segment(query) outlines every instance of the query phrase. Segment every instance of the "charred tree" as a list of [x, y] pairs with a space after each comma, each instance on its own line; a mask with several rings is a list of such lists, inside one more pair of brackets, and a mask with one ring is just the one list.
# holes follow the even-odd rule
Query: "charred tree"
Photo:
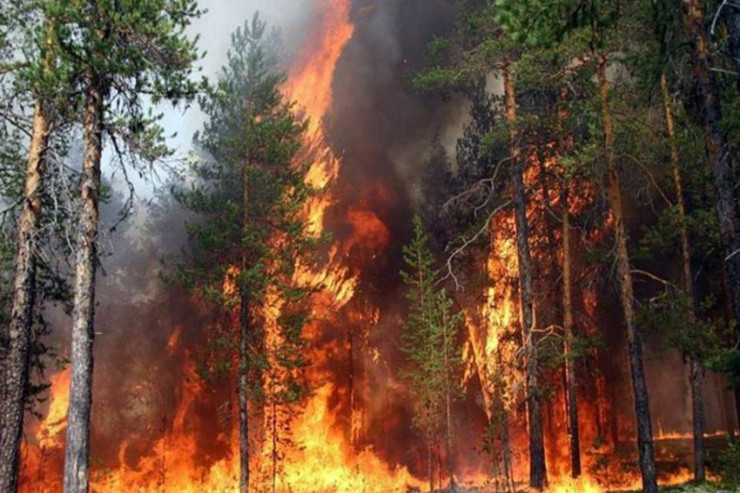
[[524, 165], [518, 142], [516, 96], [509, 61], [503, 63], [503, 74], [506, 108], [506, 119], [510, 129], [510, 155], [513, 165], [513, 199], [515, 210], [517, 241], [517, 253], [519, 270], [522, 323], [522, 332], [525, 360], [525, 380], [527, 411], [529, 431], [530, 487], [542, 490], [547, 482], [541, 407], [538, 392], [537, 344], [534, 323], [534, 300], [532, 274], [532, 263], [529, 242], [529, 227], [527, 216], [524, 176]]
[[602, 111], [602, 120], [606, 156], [607, 188], [608, 199], [613, 216], [613, 227], [616, 245], [616, 263], [621, 302], [624, 314], [627, 336], [629, 360], [637, 426], [637, 444], [644, 493], [657, 493], [657, 476], [652, 438], [649, 400], [643, 365], [642, 344], [641, 335], [637, 326], [630, 260], [627, 245], [627, 234], [623, 211], [620, 180], [615, 144], [615, 137], [611, 110], [609, 102], [609, 90], [606, 72], [607, 60], [605, 55], [598, 55], [597, 80]]

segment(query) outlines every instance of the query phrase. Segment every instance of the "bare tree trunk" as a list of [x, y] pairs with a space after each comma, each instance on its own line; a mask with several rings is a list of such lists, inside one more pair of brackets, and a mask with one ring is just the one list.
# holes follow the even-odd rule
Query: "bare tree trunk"
[[[692, 324], [696, 323], [695, 303], [693, 281], [691, 270], [691, 254], [686, 221], [686, 209], [683, 194], [683, 186], [680, 168], [679, 152], [675, 134], [675, 127], [666, 74], [662, 72], [660, 80], [666, 123], [666, 127], [669, 139], [671, 161], [677, 204], [682, 257], [682, 264], [684, 287], [684, 291], [689, 301], [688, 314], [688, 322]], [[694, 477], [697, 481], [705, 481], [704, 446], [704, 419], [702, 389], [703, 371], [701, 363], [697, 355], [692, 353], [689, 357], [692, 404], [694, 459], [695, 468]]]
[[521, 158], [518, 143], [516, 101], [513, 81], [511, 77], [509, 63], [505, 61], [503, 71], [507, 122], [510, 126], [510, 153], [514, 168], [513, 178], [514, 182], [513, 188], [517, 231], [517, 249], [519, 269], [522, 322], [522, 333], [526, 362], [526, 392], [529, 432], [530, 486], [541, 490], [546, 486], [547, 480], [540, 400], [537, 394], [538, 381], [537, 370], [537, 347], [534, 332], [534, 313], [531, 256], [529, 246], [529, 233], [523, 175], [524, 171], [524, 164]]
[[624, 222], [619, 171], [616, 163], [615, 140], [609, 98], [609, 91], [606, 73], [606, 56], [600, 55], [598, 60], [597, 73], [598, 84], [602, 108], [602, 114], [605, 137], [605, 148], [607, 159], [608, 196], [613, 216], [616, 245], [616, 260], [621, 302], [623, 307], [627, 334], [629, 359], [636, 414], [638, 451], [644, 493], [657, 493], [657, 476], [652, 438], [648, 392], [644, 374], [641, 336], [636, 325], [636, 317], [634, 309], [634, 298], [631, 269], [627, 246], [627, 234]]
[[25, 179], [24, 194], [17, 232], [17, 253], [13, 285], [11, 317], [9, 328], [9, 345], [3, 365], [4, 378], [0, 388], [3, 392], [0, 410], [0, 491], [16, 492], [20, 457], [20, 444], [23, 428], [25, 401], [29, 375], [28, 369], [36, 291], [36, 247], [41, 211], [41, 191], [46, 170], [45, 154], [48, 146], [49, 134], [49, 124], [44, 104], [40, 98], [36, 103]]
[[735, 66], [736, 76], [736, 86], [740, 91], [740, 6], [733, 2], [722, 3], [723, 7], [722, 16], [729, 35], [729, 40], [728, 45], [733, 62]]
[[443, 311], [443, 318], [442, 322], [443, 334], [443, 360], [446, 374], [445, 377], [445, 417], [446, 439], [447, 473], [448, 473], [450, 489], [454, 489], [454, 472], [452, 452], [452, 441], [451, 396], [451, 389], [452, 383], [450, 375], [450, 365], [448, 353], [449, 342], [447, 330], [449, 321], [446, 315], [446, 311]]
[[249, 347], [250, 303], [246, 278], [246, 273], [248, 266], [248, 259], [246, 242], [249, 220], [249, 165], [245, 164], [242, 169], [242, 234], [243, 238], [240, 279], [240, 300], [239, 367], [239, 416], [240, 468], [240, 493], [248, 493], [250, 477], [249, 464], [249, 433], [248, 400]]
[[87, 96], [84, 127], [85, 153], [81, 181], [79, 220], [76, 247], [76, 263], [74, 289], [74, 306], [72, 317], [71, 380], [69, 403], [64, 475], [64, 493], [87, 493], [88, 486], [90, 418], [92, 398], [94, 320], [95, 298], [95, 277], [97, 257], [97, 243], [101, 178], [100, 165], [101, 160], [105, 87], [100, 78], [93, 74], [87, 74]]
[[580, 439], [578, 419], [578, 408], [574, 362], [572, 348], [572, 343], [574, 338], [572, 300], [571, 261], [570, 216], [568, 206], [567, 179], [563, 195], [562, 237], [563, 245], [563, 306], [564, 344], [566, 388], [566, 408], [568, 419], [568, 433], [571, 463], [571, 476], [576, 479], [581, 473], [580, 448]]
[[685, 24], [688, 38], [692, 46], [694, 78], [698, 88], [705, 130], [705, 145], [712, 171], [718, 216], [726, 258], [725, 262], [732, 302], [736, 343], [740, 343], [740, 219], [738, 213], [734, 190], [736, 182], [732, 167], [731, 156], [721, 126], [722, 116], [718, 85], [714, 76], [710, 69], [712, 63], [708, 48], [707, 35], [705, 29], [701, 2], [697, 0], [682, 0]]

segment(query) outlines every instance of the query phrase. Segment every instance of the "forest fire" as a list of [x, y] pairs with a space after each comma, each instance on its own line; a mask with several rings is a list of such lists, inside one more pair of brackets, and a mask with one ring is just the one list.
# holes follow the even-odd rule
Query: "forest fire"
[[[356, 450], [351, 446], [331, 403], [338, 391], [319, 370], [329, 357], [318, 352], [310, 357], [317, 370], [312, 370], [309, 380], [317, 385], [303, 411], [291, 425], [291, 440], [295, 445], [282, 452], [280, 477], [275, 486], [280, 491], [310, 492], [403, 491], [418, 483], [405, 467], [390, 466], [375, 454], [370, 446]], [[327, 143], [324, 126], [331, 109], [334, 66], [354, 31], [349, 19], [350, 0], [318, 0], [315, 5], [316, 25], [311, 33], [304, 52], [299, 55], [284, 89], [288, 97], [295, 100], [302, 115], [309, 120], [304, 146], [297, 159], [311, 159], [312, 165], [307, 178], [310, 185], [320, 190], [307, 209], [312, 234], [321, 235], [325, 211], [332, 203], [331, 186], [339, 171], [340, 162]], [[130, 442], [124, 442], [119, 449], [119, 465], [93, 479], [93, 489], [112, 493], [127, 491], [224, 491], [230, 488], [238, 474], [233, 456], [211, 463], [198, 462], [193, 453], [199, 446], [190, 421], [197, 401], [205, 398], [205, 384], [185, 351], [183, 367], [184, 381], [171, 426], [132, 467], [127, 459]], [[326, 264], [317, 272], [301, 269], [297, 273], [300, 282], [321, 290], [314, 303], [313, 316], [316, 321], [325, 323], [353, 297], [357, 271], [342, 263], [348, 251], [358, 244], [365, 249], [379, 251], [388, 242], [388, 234], [372, 212], [358, 209], [350, 213], [349, 221], [355, 225], [357, 234], [345, 244], [331, 246]], [[69, 371], [63, 371], [53, 376], [48, 414], [33, 434], [37, 443], [29, 444], [25, 454], [23, 492], [55, 492], [61, 488], [58, 477], [40, 480], [32, 475], [47, 468], [41, 461], [48, 449], [57, 458], [55, 467], [59, 467], [59, 452], [63, 447], [64, 418], [66, 414]], [[266, 450], [253, 464], [258, 480], [254, 491], [269, 491], [274, 477], [269, 470], [269, 455]], [[184, 351], [179, 346], [181, 328], [175, 328], [167, 344], [169, 356]], [[234, 293], [238, 269], [231, 267], [224, 281], [224, 294]], [[230, 443], [233, 451], [239, 447], [235, 428], [229, 436], [219, 436], [215, 440]], [[271, 337], [269, 328], [266, 344], [278, 344]], [[317, 329], [306, 328], [308, 338], [320, 336], [310, 332]], [[268, 305], [279, 311], [279, 302], [274, 300]]]
[[[261, 391], [268, 396], [264, 408], [250, 402], [250, 491], [303, 493], [398, 492], [445, 491], [450, 481], [462, 491], [515, 493], [524, 490], [530, 467], [526, 338], [536, 338], [545, 355], [541, 357], [546, 390], [541, 394], [548, 493], [594, 493], [641, 488], [640, 472], [636, 465], [634, 410], [624, 360], [627, 349], [618, 325], [610, 287], [591, 280], [596, 267], [562, 247], [564, 236], [573, 234], [571, 249], [582, 251], [609, 240], [615, 218], [607, 209], [598, 225], [569, 230], [569, 220], [600, 207], [598, 186], [585, 180], [565, 178], [552, 143], [547, 145], [543, 162], [533, 150], [522, 172], [523, 182], [533, 191], [525, 215], [532, 224], [529, 244], [553, 250], [547, 255], [534, 252], [533, 262], [538, 275], [530, 335], [522, 330], [524, 317], [515, 209], [502, 206], [484, 226], [484, 247], [472, 255], [479, 266], [461, 274], [454, 307], [462, 313], [459, 341], [464, 369], [453, 410], [456, 414], [449, 450], [417, 430], [412, 390], [403, 376], [406, 369], [399, 336], [404, 316], [398, 268], [402, 242], [407, 240], [411, 206], [399, 197], [399, 176], [375, 176], [347, 157], [334, 140], [351, 141], [346, 135], [335, 136], [336, 84], [342, 60], [362, 32], [361, 18], [369, 24], [381, 17], [383, 6], [349, 0], [313, 0], [312, 28], [281, 89], [308, 124], [295, 160], [296, 166], [311, 162], [305, 181], [317, 191], [302, 209], [312, 238], [330, 234], [317, 263], [296, 257], [292, 283], [310, 290], [310, 318], [303, 328], [307, 367], [287, 370], [302, 374], [311, 388], [297, 409], [268, 398], [283, 390], [276, 374], [259, 375]], [[240, 437], [234, 355], [223, 364], [229, 376], [216, 382], [196, 354], [193, 332], [202, 338], [219, 338], [211, 320], [195, 330], [173, 322], [153, 353], [128, 375], [116, 391], [135, 403], [117, 410], [116, 400], [104, 401], [94, 417], [107, 430], [97, 438], [99, 463], [92, 462], [91, 489], [97, 492], [238, 492]], [[70, 370], [53, 373], [43, 419], [26, 424], [19, 492], [25, 493], [61, 492]], [[673, 443], [691, 441], [685, 410], [679, 418], [654, 418], [660, 484], [679, 484], [692, 480], [691, 452]], [[277, 322], [288, 302], [268, 288], [260, 300], [268, 367], [285, 341]], [[708, 405], [706, 439], [719, 439], [738, 425], [719, 377], [704, 384], [720, 397]], [[561, 301], [563, 272], [558, 267], [572, 260], [575, 265], [571, 309], [578, 335], [568, 334]], [[581, 473], [573, 478], [569, 416], [572, 397], [577, 396]], [[230, 264], [218, 290], [227, 297], [239, 294], [240, 268]], [[118, 354], [108, 369], [107, 386], [117, 386]], [[665, 398], [658, 393], [656, 406], [672, 407], [678, 391]], [[240, 311], [234, 308], [224, 325], [237, 325]], [[109, 432], [120, 422], [131, 423], [132, 431]], [[367, 161], [387, 159], [386, 154], [368, 152]], [[575, 365], [576, 382], [569, 381], [568, 363]], [[662, 364], [657, 357], [647, 363], [655, 371]], [[578, 337], [584, 347], [564, 348]], [[199, 307], [197, 298], [181, 301]], [[393, 84], [404, 78], [393, 73]], [[170, 400], [155, 397], [169, 392]], [[399, 55], [398, 67], [408, 62]], [[681, 386], [681, 400], [689, 393]]]

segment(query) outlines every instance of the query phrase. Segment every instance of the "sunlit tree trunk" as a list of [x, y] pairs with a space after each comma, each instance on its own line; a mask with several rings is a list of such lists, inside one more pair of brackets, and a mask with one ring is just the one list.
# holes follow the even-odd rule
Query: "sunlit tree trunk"
[[626, 324], [629, 359], [636, 414], [638, 451], [644, 493], [657, 493], [657, 478], [652, 437], [648, 393], [644, 374], [641, 336], [636, 325], [631, 267], [627, 246], [627, 235], [623, 211], [619, 170], [616, 158], [615, 139], [611, 111], [609, 103], [609, 91], [606, 70], [607, 61], [604, 55], [598, 57], [597, 78], [602, 110], [602, 121], [605, 137], [605, 148], [607, 159], [607, 193], [613, 217], [613, 223], [616, 245], [616, 261], [621, 300]]
[[[661, 90], [663, 100], [667, 132], [669, 137], [670, 153], [673, 177], [676, 194], [680, 238], [684, 291], [689, 303], [688, 323], [692, 324], [696, 323], [695, 303], [693, 281], [691, 270], [691, 254], [686, 221], [686, 209], [683, 194], [683, 186], [680, 168], [679, 152], [676, 140], [674, 119], [666, 75], [662, 72], [660, 80]], [[695, 468], [695, 480], [700, 481], [705, 481], [704, 450], [704, 417], [702, 391], [703, 369], [697, 355], [692, 353], [689, 357], [692, 404], [694, 458]]]
[[534, 331], [534, 311], [531, 255], [529, 245], [529, 227], [526, 216], [527, 212], [524, 185], [524, 165], [518, 143], [517, 117], [515, 91], [508, 61], [503, 65], [503, 73], [506, 108], [506, 118], [510, 128], [510, 153], [513, 164], [513, 187], [517, 234], [517, 249], [519, 270], [522, 323], [522, 333], [526, 363], [526, 398], [528, 415], [530, 467], [530, 486], [537, 489], [543, 489], [547, 482], [541, 410], [539, 397], [537, 395], [538, 382], [537, 369], [537, 348]]
[[104, 99], [107, 92], [105, 83], [96, 74], [88, 73], [86, 77], [87, 88], [84, 127], [85, 150], [81, 180], [79, 219], [76, 246], [76, 262], [74, 288], [74, 306], [72, 317], [71, 378], [64, 474], [64, 493], [87, 493], [89, 485], [89, 443], [92, 396], [94, 323], [95, 299], [95, 282], [101, 175], [100, 167], [102, 146]]
[[19, 465], [20, 443], [23, 427], [26, 392], [29, 377], [28, 371], [30, 348], [32, 337], [33, 312], [36, 295], [36, 250], [38, 231], [42, 211], [41, 196], [42, 184], [46, 168], [45, 156], [49, 139], [49, 122], [44, 102], [40, 97], [35, 105], [31, 139], [25, 177], [24, 193], [18, 225], [17, 238], [17, 252], [13, 285], [11, 316], [9, 327], [9, 345], [2, 368], [4, 374], [1, 388], [4, 393], [0, 407], [0, 492], [16, 492]]
[[735, 196], [736, 179], [733, 172], [731, 156], [721, 127], [722, 115], [719, 91], [715, 76], [710, 69], [712, 65], [704, 23], [702, 5], [699, 0], [682, 0], [685, 25], [689, 41], [692, 47], [693, 63], [693, 73], [699, 94], [699, 102], [701, 106], [705, 133], [705, 146], [712, 171], [719, 223], [726, 257], [725, 264], [732, 301], [734, 318], [734, 330], [736, 342], [740, 342], [740, 217], [738, 213]]

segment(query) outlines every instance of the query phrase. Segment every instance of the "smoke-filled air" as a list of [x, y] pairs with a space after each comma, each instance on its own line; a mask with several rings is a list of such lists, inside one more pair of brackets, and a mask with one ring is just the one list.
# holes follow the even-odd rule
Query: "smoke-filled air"
[[740, 5], [729, 1], [599, 0], [146, 0], [21, 0], [0, 9], [0, 493], [237, 493], [477, 493], [740, 492], [740, 175]]

